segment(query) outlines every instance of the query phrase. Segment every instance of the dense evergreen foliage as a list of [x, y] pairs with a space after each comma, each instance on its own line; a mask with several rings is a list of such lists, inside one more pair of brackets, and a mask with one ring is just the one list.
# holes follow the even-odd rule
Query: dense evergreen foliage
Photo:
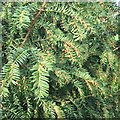
[[1, 14], [2, 18], [2, 57], [2, 84], [1, 88], [2, 100], [1, 107], [2, 105], [2, 118], [12, 120], [21, 119], [46, 118], [78, 118], [118, 118], [120, 117], [118, 105], [119, 88], [120, 72], [119, 62], [120, 58], [120, 51], [118, 47], [120, 43], [118, 38], [119, 34], [118, 25], [118, 19], [116, 15], [118, 9], [113, 2], [88, 2], [90, 3], [83, 2], [77, 3], [73, 2], [63, 3], [21, 2], [13, 2], [9, 3], [2, 3], [3, 9]]

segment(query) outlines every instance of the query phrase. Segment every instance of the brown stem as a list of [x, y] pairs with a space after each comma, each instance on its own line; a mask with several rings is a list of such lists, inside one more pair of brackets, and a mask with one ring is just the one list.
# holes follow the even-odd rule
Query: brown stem
[[115, 51], [119, 49], [120, 47], [119, 45], [118, 47], [117, 47], [112, 51]]
[[45, 1], [37, 14], [34, 19], [30, 26], [26, 35], [21, 45], [19, 46], [22, 47], [23, 47], [23, 46], [27, 40], [30, 33], [34, 25], [42, 11], [43, 11], [46, 4], [46, 3]]

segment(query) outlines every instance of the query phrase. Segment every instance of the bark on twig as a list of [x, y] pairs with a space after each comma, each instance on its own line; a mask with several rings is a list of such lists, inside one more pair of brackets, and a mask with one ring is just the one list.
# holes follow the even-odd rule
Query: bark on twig
[[120, 47], [119, 45], [118, 47], [117, 47], [112, 51], [115, 51], [119, 49]]
[[23, 46], [27, 40], [30, 33], [32, 29], [38, 18], [42, 11], [43, 11], [46, 4], [46, 3], [45, 1], [37, 14], [34, 19], [30, 26], [26, 35], [21, 45], [19, 46], [22, 47], [23, 47]]

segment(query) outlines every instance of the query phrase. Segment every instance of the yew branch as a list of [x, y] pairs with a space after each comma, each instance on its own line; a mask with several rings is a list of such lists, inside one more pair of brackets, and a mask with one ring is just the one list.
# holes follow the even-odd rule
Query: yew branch
[[26, 35], [21, 45], [20, 46], [20, 47], [24, 47], [23, 46], [27, 40], [30, 33], [33, 27], [37, 20], [39, 16], [42, 12], [43, 11], [46, 4], [46, 2], [44, 2], [38, 13], [36, 15], [30, 26]]

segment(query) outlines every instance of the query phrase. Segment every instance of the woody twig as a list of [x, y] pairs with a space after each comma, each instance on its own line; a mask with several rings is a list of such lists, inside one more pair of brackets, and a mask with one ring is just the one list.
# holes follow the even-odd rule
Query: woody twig
[[24, 47], [23, 46], [27, 40], [30, 33], [33, 27], [37, 20], [39, 16], [43, 11], [46, 4], [46, 2], [44, 2], [38, 13], [36, 15], [30, 26], [26, 35], [21, 45], [20, 46], [20, 47]]

